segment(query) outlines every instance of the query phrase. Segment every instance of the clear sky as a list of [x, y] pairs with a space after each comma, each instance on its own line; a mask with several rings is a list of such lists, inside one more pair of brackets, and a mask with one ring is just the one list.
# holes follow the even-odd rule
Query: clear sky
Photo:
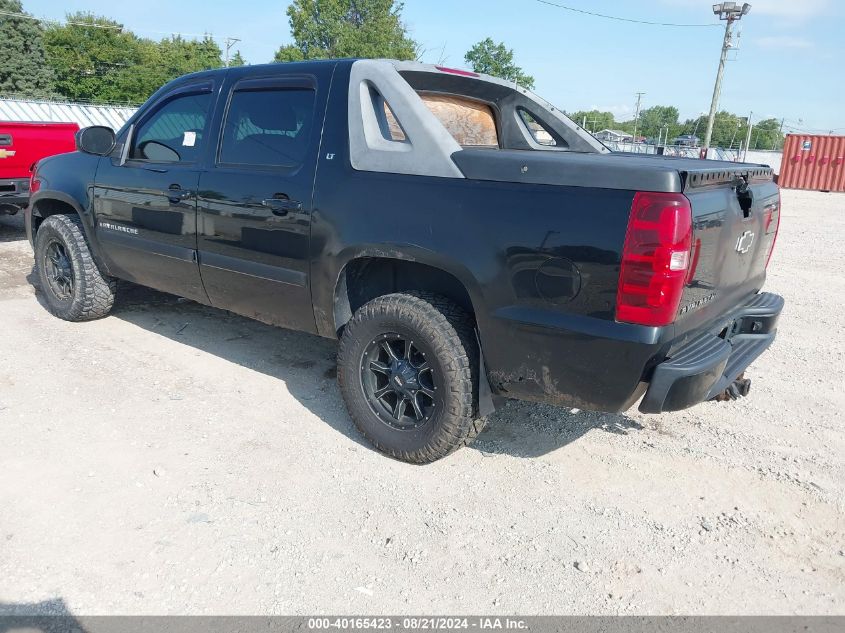
[[[536, 0], [405, 0], [403, 18], [413, 37], [424, 46], [423, 61], [464, 67], [464, 54], [473, 43], [489, 36], [515, 50], [517, 63], [536, 79], [536, 92], [567, 111], [598, 108], [612, 111], [618, 119], [632, 118], [637, 91], [644, 92], [642, 106], [677, 105], [683, 118], [692, 118], [709, 109], [723, 31], [711, 10], [711, 0], [652, 0], [647, 2], [614, 0], [548, 0], [553, 4], [646, 21], [717, 25], [710, 27], [688, 28], [652, 26], [599, 18], [564, 10]], [[744, 115], [753, 110], [753, 119], [786, 118], [785, 130], [845, 133], [845, 0], [751, 0], [752, 12], [742, 20], [738, 51], [731, 51], [719, 107]], [[23, 0], [24, 9], [38, 17], [62, 20], [67, 12], [83, 10], [111, 17], [142, 36], [158, 38], [175, 31], [186, 34], [210, 33], [220, 42], [227, 36], [240, 38], [239, 49], [250, 64], [271, 61], [276, 48], [291, 41], [285, 0], [252, 0], [216, 2], [207, 0], [144, 0], [136, 3], [111, 0]]]

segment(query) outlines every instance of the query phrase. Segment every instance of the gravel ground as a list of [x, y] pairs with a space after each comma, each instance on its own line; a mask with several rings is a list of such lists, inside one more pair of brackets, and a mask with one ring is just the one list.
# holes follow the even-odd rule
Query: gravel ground
[[845, 275], [845, 195], [785, 191], [782, 227], [767, 286], [788, 300], [777, 342], [747, 373], [754, 380], [750, 397], [735, 403], [707, 403], [674, 415], [598, 414], [513, 402], [495, 414], [475, 445], [431, 466], [413, 467], [380, 456], [360, 439], [344, 410], [334, 378], [333, 342], [277, 329], [145, 289], [129, 289], [110, 318], [74, 325], [49, 316], [30, 284], [31, 254], [18, 218], [0, 218], [0, 410], [0, 612], [48, 611], [81, 614], [539, 613], [544, 614], [845, 614], [845, 441], [842, 412], [845, 407]]

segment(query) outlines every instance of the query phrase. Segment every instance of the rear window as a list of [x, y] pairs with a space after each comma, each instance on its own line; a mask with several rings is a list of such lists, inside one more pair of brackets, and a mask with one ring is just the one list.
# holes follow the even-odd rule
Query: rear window
[[[420, 97], [428, 108], [439, 120], [459, 145], [466, 147], [486, 147], [499, 148], [499, 141], [493, 109], [485, 103], [467, 97], [420, 92]], [[384, 109], [392, 141], [406, 141], [406, 136], [389, 106], [385, 100]]]

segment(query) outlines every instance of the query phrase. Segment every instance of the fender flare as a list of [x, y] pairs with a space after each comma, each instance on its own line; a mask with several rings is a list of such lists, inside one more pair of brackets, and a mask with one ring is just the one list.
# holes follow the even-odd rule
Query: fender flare
[[[41, 215], [37, 208], [39, 202], [54, 200], [70, 206], [80, 218], [84, 235], [96, 264], [105, 272], [109, 271], [108, 260], [104, 256], [101, 246], [96, 238], [93, 216], [90, 212], [86, 210], [80, 202], [72, 196], [64, 192], [51, 189], [42, 189], [31, 196], [29, 209], [33, 216], [43, 218], [50, 217]], [[33, 222], [32, 241], [34, 247], [35, 235], [35, 227]]]
[[328, 327], [328, 332], [320, 334], [335, 336], [335, 304], [338, 294], [345, 282], [344, 272], [349, 264], [359, 259], [369, 258], [410, 262], [424, 265], [441, 271], [451, 276], [461, 284], [469, 297], [476, 321], [475, 335], [479, 351], [479, 392], [478, 397], [479, 417], [485, 417], [494, 412], [500, 403], [494, 395], [486, 368], [479, 321], [485, 320], [484, 302], [480, 287], [471, 271], [465, 267], [430, 250], [411, 244], [372, 244], [363, 246], [348, 247], [340, 252], [335, 260], [338, 264], [331, 288], [330, 303], [323, 302], [322, 311], [317, 304], [317, 296], [315, 295], [314, 307], [318, 330]]
[[471, 271], [464, 266], [429, 249], [412, 244], [393, 243], [391, 244], [371, 244], [351, 246], [340, 251], [334, 259], [336, 267], [332, 280], [329, 296], [315, 294], [314, 301], [316, 309], [320, 305], [331, 323], [326, 323], [330, 332], [326, 335], [334, 337], [334, 303], [343, 281], [343, 274], [349, 264], [356, 260], [369, 258], [376, 259], [401, 261], [420, 264], [436, 269], [456, 279], [467, 292], [477, 321], [484, 315], [484, 301], [480, 286]]

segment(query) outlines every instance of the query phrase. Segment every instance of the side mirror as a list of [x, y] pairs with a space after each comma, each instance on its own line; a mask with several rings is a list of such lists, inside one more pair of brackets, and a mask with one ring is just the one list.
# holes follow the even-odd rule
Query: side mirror
[[116, 142], [116, 137], [114, 132], [111, 128], [103, 126], [92, 126], [81, 129], [76, 133], [75, 138], [77, 150], [86, 153], [103, 156], [108, 155], [114, 149]]

